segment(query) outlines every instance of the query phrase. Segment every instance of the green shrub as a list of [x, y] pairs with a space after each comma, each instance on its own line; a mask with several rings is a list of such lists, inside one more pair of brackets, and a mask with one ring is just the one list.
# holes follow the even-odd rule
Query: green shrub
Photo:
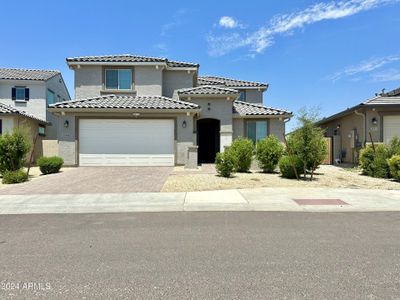
[[236, 158], [237, 163], [236, 168], [235, 168], [237, 172], [247, 172], [249, 171], [251, 166], [254, 149], [253, 143], [251, 140], [242, 138], [236, 138], [229, 149]]
[[400, 155], [400, 138], [396, 137], [394, 137], [389, 143], [388, 148], [389, 156], [392, 157], [394, 155]]
[[393, 155], [388, 161], [390, 172], [390, 174], [394, 179], [399, 180], [400, 180], [400, 155]]
[[28, 179], [27, 173], [25, 172], [21, 169], [17, 170], [4, 172], [2, 180], [3, 185], [4, 184], [12, 184], [26, 182]]
[[270, 135], [264, 139], [258, 141], [256, 147], [256, 157], [259, 163], [260, 168], [265, 172], [270, 173], [274, 172], [278, 163], [284, 152], [284, 148], [280, 141], [274, 136]]
[[373, 177], [382, 178], [388, 178], [390, 174], [389, 170], [389, 166], [387, 161], [389, 157], [389, 152], [386, 146], [381, 144], [375, 146], [375, 152], [371, 145], [369, 145], [365, 148], [361, 150], [360, 157], [360, 165], [363, 174]]
[[282, 177], [291, 179], [296, 178], [296, 175], [293, 168], [293, 163], [295, 167], [298, 175], [299, 177], [302, 172], [303, 172], [303, 163], [298, 157], [294, 156], [288, 157], [290, 156], [283, 156], [279, 161], [278, 165], [281, 173]]
[[218, 153], [217, 152], [215, 164], [216, 162], [216, 168], [217, 172], [220, 176], [227, 177], [227, 178], [232, 176], [231, 175], [234, 171], [237, 164], [236, 158], [232, 151], [231, 152], [229, 148], [222, 153]]
[[0, 136], [0, 173], [4, 174], [5, 172], [10, 171], [15, 171], [20, 170], [23, 166], [25, 162], [26, 157], [31, 148], [31, 144], [28, 137], [26, 130], [17, 128], [11, 133], [5, 133]]
[[52, 156], [54, 157], [40, 157], [37, 161], [37, 165], [39, 166], [41, 173], [45, 175], [48, 174], [54, 173], [58, 173], [62, 166], [64, 162], [62, 158], [57, 156]]

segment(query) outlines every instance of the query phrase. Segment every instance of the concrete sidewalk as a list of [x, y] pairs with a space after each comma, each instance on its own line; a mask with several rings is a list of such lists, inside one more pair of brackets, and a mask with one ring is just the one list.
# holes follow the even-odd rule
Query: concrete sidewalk
[[[183, 211], [272, 211], [327, 212], [360, 212], [383, 211], [400, 211], [400, 191], [390, 190], [344, 189], [308, 188], [259, 188], [257, 189], [225, 190], [181, 193], [125, 193], [103, 194], [53, 194], [31, 195], [0, 195], [0, 214], [63, 213], [89, 213], [124, 212], [160, 212]], [[337, 204], [324, 203], [327, 201], [340, 202]], [[295, 201], [306, 202], [306, 205], [302, 205]]]

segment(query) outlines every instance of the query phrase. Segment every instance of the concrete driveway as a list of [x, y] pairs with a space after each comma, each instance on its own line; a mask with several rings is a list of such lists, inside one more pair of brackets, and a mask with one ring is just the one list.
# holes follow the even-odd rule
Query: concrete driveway
[[159, 192], [173, 169], [172, 167], [79, 167], [70, 169], [57, 174], [46, 175], [28, 182], [20, 184], [7, 186], [0, 189], [0, 195], [20, 195], [43, 194], [72, 194], [95, 193], [121, 193], [144, 192]]

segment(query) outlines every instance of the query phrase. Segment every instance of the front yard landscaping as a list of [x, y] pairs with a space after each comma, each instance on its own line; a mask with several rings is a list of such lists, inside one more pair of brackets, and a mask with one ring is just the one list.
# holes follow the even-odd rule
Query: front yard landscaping
[[313, 181], [308, 181], [282, 178], [279, 173], [262, 173], [261, 170], [252, 170], [251, 173], [236, 173], [230, 178], [225, 178], [217, 175], [214, 165], [204, 165], [198, 170], [186, 170], [182, 167], [175, 167], [174, 170], [168, 178], [161, 191], [164, 192], [180, 192], [199, 191], [229, 189], [255, 188], [264, 187], [305, 187], [322, 188], [326, 187], [333, 188], [354, 188], [377, 189], [391, 189], [400, 190], [400, 183], [392, 179], [375, 178], [363, 175], [358, 168], [353, 168], [349, 169], [338, 166], [322, 165], [316, 170]]

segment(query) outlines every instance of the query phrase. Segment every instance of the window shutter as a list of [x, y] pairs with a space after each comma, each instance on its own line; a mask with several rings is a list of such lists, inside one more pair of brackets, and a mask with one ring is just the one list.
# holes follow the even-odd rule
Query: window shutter
[[29, 88], [25, 88], [25, 100], [28, 101], [30, 96], [29, 95]]
[[14, 86], [12, 89], [12, 100], [16, 100], [16, 89]]

